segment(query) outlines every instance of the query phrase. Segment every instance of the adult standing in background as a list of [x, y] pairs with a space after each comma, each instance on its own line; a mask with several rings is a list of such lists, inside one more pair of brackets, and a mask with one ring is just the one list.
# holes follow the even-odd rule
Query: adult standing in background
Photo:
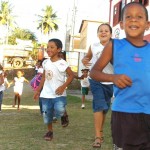
[[[113, 84], [110, 82], [104, 83], [96, 81], [90, 78], [89, 78], [91, 90], [93, 97], [93, 107], [94, 117], [95, 135], [95, 139], [93, 144], [93, 148], [99, 148], [101, 147], [101, 143], [104, 141], [103, 132], [103, 128], [106, 115], [110, 107], [111, 99], [111, 98], [113, 95]], [[111, 39], [112, 33], [112, 29], [110, 25], [106, 23], [104, 23], [99, 26], [97, 30], [97, 35], [99, 39], [99, 42], [95, 43], [90, 46], [88, 51], [84, 58], [82, 60], [83, 65], [87, 67], [87, 66], [91, 66], [91, 69], [102, 53], [103, 50], [105, 46]], [[104, 69], [103, 71], [106, 73], [113, 73], [113, 69], [111, 63], [109, 63]]]

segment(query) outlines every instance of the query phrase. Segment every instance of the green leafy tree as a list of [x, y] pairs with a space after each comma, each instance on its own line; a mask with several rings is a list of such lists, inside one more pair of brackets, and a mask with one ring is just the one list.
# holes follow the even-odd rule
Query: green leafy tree
[[0, 25], [2, 25], [6, 26], [7, 33], [6, 42], [7, 45], [8, 41], [8, 34], [10, 30], [11, 27], [13, 29], [15, 27], [14, 16], [12, 15], [13, 11], [13, 7], [10, 5], [8, 1], [1, 1], [0, 17]]
[[16, 39], [27, 40], [32, 40], [32, 42], [36, 42], [37, 39], [34, 33], [26, 29], [17, 28], [12, 32], [14, 33], [10, 36], [9, 37], [9, 44], [15, 45], [16, 43]]
[[37, 28], [37, 29], [41, 29], [41, 32], [44, 34], [49, 34], [53, 31], [57, 31], [58, 29], [58, 25], [57, 23], [58, 19], [55, 11], [54, 13], [53, 10], [52, 6], [46, 6], [46, 9], [42, 9], [43, 15], [38, 15], [39, 19], [39, 21], [38, 19], [39, 24]]

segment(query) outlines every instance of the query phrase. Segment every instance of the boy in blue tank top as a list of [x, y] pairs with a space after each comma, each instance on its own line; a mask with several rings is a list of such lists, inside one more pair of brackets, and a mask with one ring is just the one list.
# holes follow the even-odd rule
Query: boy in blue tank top
[[[90, 77], [98, 81], [109, 82], [114, 82], [114, 93], [115, 99], [112, 105], [112, 118], [111, 123], [113, 142], [116, 146], [121, 148], [124, 150], [150, 150], [150, 44], [146, 41], [143, 40], [144, 32], [149, 29], [148, 12], [146, 8], [141, 4], [137, 2], [131, 2], [124, 7], [122, 11], [122, 19], [120, 23], [121, 28], [125, 31], [126, 38], [122, 39], [115, 39], [109, 42], [109, 43], [104, 49], [103, 53], [91, 70]], [[114, 74], [107, 74], [102, 72], [103, 68], [111, 61], [113, 60]]]

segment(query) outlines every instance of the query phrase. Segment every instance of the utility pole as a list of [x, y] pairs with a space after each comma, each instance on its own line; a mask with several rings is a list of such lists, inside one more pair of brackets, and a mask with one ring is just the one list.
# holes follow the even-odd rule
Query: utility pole
[[71, 38], [72, 38], [71, 43], [71, 49], [73, 52], [74, 48], [74, 36], [75, 26], [76, 16], [77, 8], [76, 4], [76, 0], [73, 1], [73, 6], [72, 19], [72, 25]]

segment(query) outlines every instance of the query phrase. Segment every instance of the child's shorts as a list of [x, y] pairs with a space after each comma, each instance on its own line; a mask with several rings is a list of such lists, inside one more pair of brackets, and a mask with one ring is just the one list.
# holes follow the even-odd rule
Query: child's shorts
[[89, 79], [91, 90], [93, 97], [93, 112], [97, 112], [104, 111], [102, 112], [107, 113], [110, 107], [111, 101], [111, 99], [113, 95], [113, 84], [102, 84], [99, 82], [92, 79]]
[[88, 95], [89, 88], [87, 87], [81, 87], [81, 94], [84, 95]]
[[150, 115], [140, 113], [134, 114], [136, 113], [130, 113], [118, 112], [112, 111], [112, 116], [111, 127], [112, 131], [113, 143], [119, 147], [123, 148], [123, 150], [150, 150]]
[[0, 91], [0, 104], [2, 104], [3, 96], [3, 91]]
[[44, 98], [40, 97], [40, 99], [42, 102], [42, 107], [43, 119], [45, 124], [49, 124], [52, 123], [53, 119], [53, 114], [54, 116], [54, 113], [56, 118], [60, 118], [62, 115], [63, 117], [63, 115], [65, 111], [65, 107], [67, 103], [66, 101], [66, 97], [62, 96], [63, 97], [51, 98]]

